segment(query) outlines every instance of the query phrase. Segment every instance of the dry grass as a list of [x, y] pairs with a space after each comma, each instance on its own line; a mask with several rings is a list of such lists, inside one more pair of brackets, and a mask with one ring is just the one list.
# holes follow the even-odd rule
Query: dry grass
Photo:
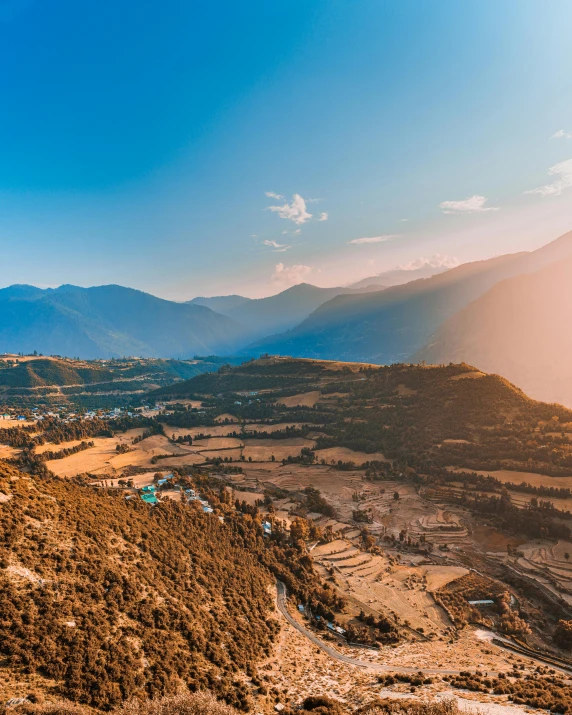
[[550, 486], [558, 488], [572, 488], [572, 477], [553, 477], [546, 475], [519, 471], [501, 470], [468, 470], [465, 468], [451, 467], [447, 467], [448, 471], [455, 473], [470, 471], [474, 471], [478, 474], [485, 476], [489, 475], [504, 483], [511, 483], [518, 484], [526, 482], [534, 486]]
[[[193, 464], [204, 460], [197, 455], [192, 453], [190, 448], [172, 444], [164, 435], [154, 435], [132, 446], [132, 438], [141, 435], [141, 429], [134, 429], [110, 438], [92, 438], [95, 446], [62, 459], [46, 461], [46, 466], [58, 476], [63, 477], [71, 477], [84, 473], [113, 477], [118, 476], [126, 467], [131, 466], [153, 469], [152, 458], [157, 455], [170, 454], [177, 458], [186, 456], [186, 463]], [[126, 444], [133, 449], [123, 454], [116, 454], [116, 444]], [[69, 445], [65, 443], [56, 447], [48, 446], [58, 450]]]
[[270, 461], [273, 455], [278, 462], [291, 456], [294, 457], [299, 456], [302, 448], [307, 447], [312, 449], [316, 443], [312, 440], [301, 438], [275, 440], [271, 439], [249, 439], [244, 441], [244, 447], [243, 454], [246, 459], [252, 458], [255, 462]]
[[286, 407], [295, 407], [299, 406], [308, 407], [312, 407], [317, 403], [321, 396], [320, 391], [311, 391], [306, 393], [302, 393], [295, 395], [278, 399], [277, 403], [285, 406]]
[[369, 454], [362, 452], [355, 451], [345, 447], [333, 447], [331, 448], [316, 451], [316, 456], [318, 460], [325, 459], [327, 464], [337, 463], [338, 461], [347, 462], [354, 462], [357, 466], [369, 461], [389, 461], [381, 452]]
[[242, 448], [243, 444], [241, 440], [237, 438], [219, 437], [209, 438], [195, 441], [192, 446], [192, 450], [196, 452], [201, 452], [209, 450], [221, 450]]

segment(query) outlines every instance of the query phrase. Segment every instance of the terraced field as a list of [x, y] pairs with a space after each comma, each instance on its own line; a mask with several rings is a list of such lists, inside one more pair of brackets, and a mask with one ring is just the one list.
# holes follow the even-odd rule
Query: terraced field
[[391, 554], [374, 555], [360, 550], [350, 539], [340, 538], [330, 543], [316, 547], [312, 552], [313, 558], [324, 576], [332, 572], [337, 581], [350, 596], [352, 601], [367, 611], [397, 616], [401, 621], [406, 622], [414, 629], [430, 634], [441, 635], [452, 626], [447, 614], [433, 599], [431, 592], [469, 572], [462, 567], [430, 565], [423, 563], [423, 559], [408, 556], [398, 563]]
[[536, 540], [519, 545], [517, 553], [513, 556], [508, 555], [498, 556], [516, 572], [537, 582], [549, 591], [560, 597], [572, 606], [572, 543], [565, 541], [552, 542], [541, 540]]

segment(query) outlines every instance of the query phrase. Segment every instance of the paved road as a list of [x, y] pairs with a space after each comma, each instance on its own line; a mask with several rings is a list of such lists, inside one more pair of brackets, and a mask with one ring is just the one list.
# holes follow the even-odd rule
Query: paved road
[[[314, 633], [292, 617], [287, 608], [286, 601], [286, 586], [281, 582], [277, 580], [277, 604], [280, 611], [289, 623], [315, 645], [331, 657], [339, 661], [370, 672], [407, 673], [417, 673], [421, 670], [425, 675], [459, 675], [461, 671], [452, 669], [438, 668], [425, 668], [391, 665], [387, 665], [359, 660], [343, 654], [317, 637]], [[546, 663], [524, 654], [527, 659], [545, 667]], [[566, 673], [566, 669], [551, 665], [553, 667]], [[475, 670], [475, 668], [464, 668], [463, 672]], [[500, 641], [506, 640], [507, 644], [511, 641], [495, 636]]]

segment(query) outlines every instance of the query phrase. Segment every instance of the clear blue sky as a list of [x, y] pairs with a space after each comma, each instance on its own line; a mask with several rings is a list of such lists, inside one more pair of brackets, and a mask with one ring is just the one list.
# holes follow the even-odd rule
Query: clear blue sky
[[539, 245], [572, 228], [572, 162], [572, 121], [571, 3], [567, 0], [299, 0], [200, 1], [90, 0], [0, 0], [0, 285], [23, 282], [39, 285], [120, 283], [176, 299], [221, 293], [269, 294], [302, 279], [322, 285], [340, 284], [436, 254], [462, 261]]

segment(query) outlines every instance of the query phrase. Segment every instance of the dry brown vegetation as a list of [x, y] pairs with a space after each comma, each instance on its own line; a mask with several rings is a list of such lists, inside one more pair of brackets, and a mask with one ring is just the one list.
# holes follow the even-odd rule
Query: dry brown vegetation
[[249, 669], [269, 648], [276, 628], [268, 619], [270, 577], [245, 546], [250, 532], [169, 501], [150, 513], [148, 505], [53, 479], [35, 480], [5, 467], [0, 474], [0, 489], [13, 497], [0, 507], [0, 640], [4, 657], [19, 676], [36, 672], [56, 681], [63, 696], [98, 707], [109, 707], [140, 693], [152, 694], [169, 692], [182, 681], [195, 688], [203, 686], [244, 706], [248, 692], [233, 684], [234, 672]]

